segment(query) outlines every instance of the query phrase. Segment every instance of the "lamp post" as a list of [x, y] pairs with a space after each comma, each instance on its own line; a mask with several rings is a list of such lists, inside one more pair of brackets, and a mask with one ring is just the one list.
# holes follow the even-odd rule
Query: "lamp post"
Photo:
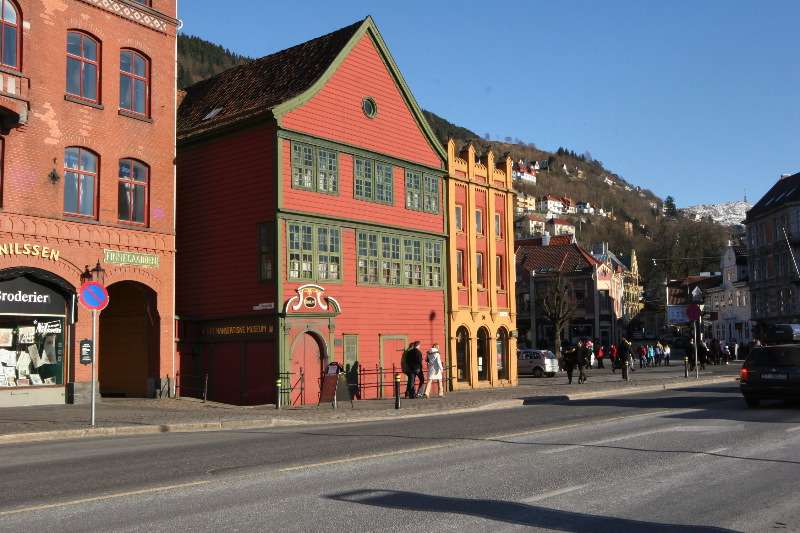
[[[96, 412], [97, 376], [97, 368], [96, 363], [98, 355], [97, 334], [97, 309], [92, 309], [92, 345], [94, 352], [91, 365], [92, 382], [91, 387], [91, 426], [95, 428]], [[98, 260], [96, 266], [90, 270], [87, 264], [80, 278], [82, 284], [93, 281], [104, 284], [105, 278], [105, 271], [101, 266]]]

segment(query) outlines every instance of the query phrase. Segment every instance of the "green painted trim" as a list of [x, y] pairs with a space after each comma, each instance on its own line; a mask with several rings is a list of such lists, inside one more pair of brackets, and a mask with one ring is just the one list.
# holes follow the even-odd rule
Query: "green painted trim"
[[403, 235], [435, 237], [446, 239], [448, 234], [424, 230], [415, 230], [402, 227], [352, 219], [312, 213], [281, 209], [276, 214], [277, 219], [289, 220], [306, 221], [314, 223], [319, 223], [357, 229], [366, 229], [372, 231], [380, 231], [398, 233]]
[[[292, 189], [323, 194], [330, 196], [339, 196], [340, 190], [341, 179], [338, 150], [320, 146], [308, 142], [297, 140], [290, 140], [289, 152], [290, 166], [292, 172], [290, 179], [290, 186]], [[294, 163], [294, 146], [295, 142], [299, 145], [306, 145], [312, 149], [312, 187], [306, 187], [299, 185], [295, 185], [293, 177], [295, 168]], [[332, 191], [319, 189], [319, 148], [328, 152], [333, 152], [336, 158], [336, 188]]]
[[308, 89], [301, 94], [282, 103], [272, 108], [273, 113], [280, 125], [282, 116], [288, 112], [304, 104], [316, 95], [326, 84], [363, 36], [368, 32], [373, 41], [384, 63], [395, 80], [399, 87], [401, 94], [415, 117], [431, 147], [443, 161], [447, 161], [447, 152], [439, 142], [426, 120], [386, 45], [372, 18], [368, 16], [324, 72]]
[[[371, 158], [355, 155], [353, 161], [353, 200], [365, 201], [394, 207], [395, 196], [394, 191], [394, 166], [392, 163], [378, 160]], [[372, 196], [370, 197], [356, 194], [355, 179], [356, 181], [356, 159], [360, 159], [372, 165], [372, 174], [371, 186]], [[389, 166], [391, 177], [391, 202], [376, 199], [375, 196], [377, 189], [377, 168], [378, 164]]]
[[[288, 261], [291, 252], [287, 239], [287, 266], [286, 270], [287, 282], [292, 283], [308, 283], [313, 282], [319, 284], [324, 283], [327, 285], [337, 285], [343, 283], [343, 266], [342, 227], [338, 225], [333, 225], [325, 223], [319, 223], [302, 220], [287, 220], [287, 223], [305, 224], [312, 228], [312, 278], [301, 278], [297, 279], [288, 277], [289, 268]], [[318, 247], [318, 228], [335, 229], [339, 232], [339, 250], [336, 255], [339, 259], [339, 279], [319, 279], [318, 276], [319, 257], [320, 253]], [[328, 253], [329, 257], [334, 254]]]
[[279, 127], [277, 131], [278, 138], [293, 141], [303, 142], [309, 144], [338, 151], [342, 153], [374, 160], [387, 163], [407, 169], [415, 170], [429, 174], [433, 173], [437, 175], [441, 178], [445, 177], [447, 173], [446, 169], [434, 167], [395, 157], [388, 154], [368, 150], [349, 144], [310, 135], [300, 132]]

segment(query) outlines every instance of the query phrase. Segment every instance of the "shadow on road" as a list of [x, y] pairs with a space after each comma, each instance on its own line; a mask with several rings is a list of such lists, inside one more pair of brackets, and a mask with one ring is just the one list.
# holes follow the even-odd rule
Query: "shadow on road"
[[559, 531], [586, 533], [631, 531], [652, 533], [655, 532], [729, 532], [733, 530], [709, 526], [666, 524], [557, 510], [523, 503], [495, 500], [449, 497], [420, 493], [390, 490], [368, 490], [364, 489], [337, 493], [325, 496], [332, 500], [397, 510], [457, 514], [476, 517], [523, 526], [543, 528]]

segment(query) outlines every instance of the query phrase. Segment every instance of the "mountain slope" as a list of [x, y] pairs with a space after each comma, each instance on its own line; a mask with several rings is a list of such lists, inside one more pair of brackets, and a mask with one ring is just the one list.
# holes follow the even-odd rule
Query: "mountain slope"
[[742, 221], [746, 218], [746, 212], [753, 206], [745, 201], [736, 201], [717, 204], [702, 204], [681, 209], [680, 211], [689, 217], [697, 219], [710, 219], [724, 226], [735, 226], [742, 225]]

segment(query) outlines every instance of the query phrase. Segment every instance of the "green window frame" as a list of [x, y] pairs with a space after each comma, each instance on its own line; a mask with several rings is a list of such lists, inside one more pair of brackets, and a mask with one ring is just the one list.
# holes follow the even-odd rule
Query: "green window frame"
[[429, 288], [438, 288], [442, 287], [442, 241], [436, 240], [434, 241], [425, 241], [425, 274], [426, 272], [425, 286]]
[[291, 145], [292, 157], [292, 188], [331, 194], [338, 194], [338, 152], [331, 150], [293, 141]]
[[440, 179], [438, 176], [426, 174], [415, 170], [406, 170], [406, 208], [411, 210], [422, 211], [437, 214], [439, 213], [440, 203], [439, 183]]
[[406, 286], [417, 287], [421, 287], [423, 280], [422, 242], [418, 239], [405, 238], [403, 243], [404, 255], [404, 259], [403, 270], [404, 274], [403, 281]]
[[323, 226], [317, 226], [317, 242], [316, 246], [317, 256], [317, 279], [321, 281], [324, 280], [341, 280], [341, 234], [339, 228]]
[[358, 334], [343, 334], [342, 338], [343, 350], [343, 362], [346, 369], [354, 363], [358, 361]]
[[259, 274], [259, 281], [263, 282], [272, 280], [274, 275], [274, 267], [273, 269], [275, 243], [274, 226], [272, 223], [260, 223], [257, 228], [258, 236], [258, 248], [259, 264], [258, 268]]
[[394, 201], [393, 188], [393, 168], [391, 164], [372, 160], [360, 157], [354, 157], [354, 198], [392, 205]]
[[336, 281], [341, 280], [341, 228], [297, 222], [288, 222], [287, 239], [288, 259], [287, 278], [291, 281]]
[[439, 177], [425, 174], [424, 177], [423, 211], [435, 214], [439, 212]]
[[382, 255], [381, 268], [381, 280], [383, 284], [391, 286], [397, 286], [401, 285], [401, 238], [389, 235], [381, 235], [381, 251]]
[[443, 286], [442, 271], [442, 256], [444, 248], [444, 240], [423, 239], [405, 235], [397, 235], [358, 230], [357, 235], [357, 284], [367, 285], [414, 288], [439, 288]]
[[406, 208], [413, 210], [421, 210], [422, 206], [422, 173], [417, 171], [407, 170], [406, 173]]

